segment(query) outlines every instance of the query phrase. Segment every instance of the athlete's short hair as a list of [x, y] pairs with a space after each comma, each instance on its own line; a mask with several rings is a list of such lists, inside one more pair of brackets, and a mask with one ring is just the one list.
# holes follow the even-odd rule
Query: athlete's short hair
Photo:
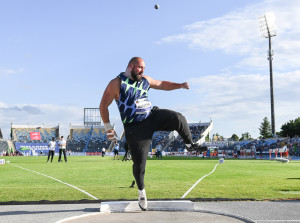
[[134, 57], [129, 61], [128, 65], [131, 64], [135, 64], [140, 60], [144, 60], [140, 57]]

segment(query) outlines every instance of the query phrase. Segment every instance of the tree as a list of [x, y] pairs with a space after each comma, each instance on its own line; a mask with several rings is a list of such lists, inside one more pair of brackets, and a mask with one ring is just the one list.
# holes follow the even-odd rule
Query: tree
[[217, 133], [215, 134], [213, 134], [213, 141], [218, 141], [219, 137], [219, 134]]
[[249, 132], [244, 132], [246, 133], [242, 133], [242, 138], [241, 136], [240, 141], [244, 140], [248, 140], [251, 139], [251, 136]]
[[239, 141], [239, 137], [235, 134], [234, 133], [231, 137], [232, 140], [235, 141]]
[[263, 138], [268, 138], [272, 137], [272, 132], [270, 122], [269, 122], [267, 117], [266, 116], [263, 120], [263, 122], [261, 124], [260, 129], [259, 127], [260, 134], [262, 137]]
[[209, 140], [210, 138], [210, 134], [208, 133], [205, 139], [206, 143], [207, 142], [211, 141]]
[[213, 141], [220, 141], [224, 140], [224, 137], [219, 135], [218, 133], [214, 134], [213, 135]]
[[288, 136], [292, 138], [292, 137], [296, 136], [300, 136], [300, 117], [299, 117], [294, 120], [290, 120], [290, 121], [282, 125], [281, 130], [281, 135], [286, 137]]

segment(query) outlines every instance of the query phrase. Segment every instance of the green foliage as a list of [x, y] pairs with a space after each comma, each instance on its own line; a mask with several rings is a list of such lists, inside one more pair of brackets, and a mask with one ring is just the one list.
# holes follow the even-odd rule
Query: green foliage
[[209, 142], [210, 138], [209, 134], [205, 137], [205, 141], [208, 142]]
[[239, 141], [239, 137], [235, 134], [234, 133], [231, 137], [232, 140], [235, 141]]
[[[11, 162], [0, 166], [0, 174], [1, 178], [0, 185], [1, 190], [0, 197], [0, 202], [14, 201], [65, 200], [79, 200], [84, 199], [93, 200], [88, 195], [67, 185], [36, 173], [36, 172], [50, 176], [69, 184], [77, 187], [102, 200], [117, 200], [121, 199], [136, 200], [138, 195], [137, 188], [130, 188], [131, 183], [134, 179], [132, 175], [132, 161], [113, 160], [109, 157], [92, 156], [78, 157], [72, 156], [68, 158], [68, 163], [46, 163], [46, 157], [6, 157]], [[219, 164], [214, 173], [203, 179], [189, 194], [186, 198], [208, 198], [257, 199], [261, 200], [268, 199], [286, 199], [299, 197], [300, 188], [299, 177], [300, 161], [294, 161], [284, 164], [280, 162], [265, 160], [230, 160], [226, 159], [224, 164]], [[211, 172], [219, 160], [215, 159], [205, 159], [197, 157], [163, 157], [162, 161], [150, 157], [147, 162], [145, 182], [148, 199], [178, 199], [186, 192], [202, 177]]]
[[219, 135], [218, 133], [214, 134], [213, 135], [213, 140], [219, 140], [217, 141], [221, 140], [220, 141], [224, 140], [224, 137]]
[[242, 133], [242, 137], [239, 139], [240, 141], [244, 140], [248, 140], [251, 139], [251, 136], [249, 132], [244, 132], [246, 133]]
[[282, 125], [281, 130], [281, 135], [285, 137], [290, 136], [288, 137], [300, 136], [300, 117], [299, 117], [294, 120], [290, 120], [290, 121]]
[[261, 137], [266, 139], [267, 138], [271, 138], [272, 136], [272, 131], [271, 127], [270, 122], [269, 122], [267, 117], [266, 116], [263, 120], [259, 129]]

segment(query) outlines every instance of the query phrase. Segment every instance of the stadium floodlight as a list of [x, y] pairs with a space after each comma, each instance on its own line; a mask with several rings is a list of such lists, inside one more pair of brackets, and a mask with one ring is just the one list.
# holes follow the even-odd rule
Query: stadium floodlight
[[275, 17], [273, 13], [269, 12], [270, 13], [267, 13], [262, 16], [258, 17], [259, 26], [262, 36], [262, 37], [269, 38], [275, 36], [276, 36], [275, 23]]
[[99, 108], [84, 108], [84, 126], [100, 126], [101, 124], [101, 118]]
[[273, 51], [271, 47], [271, 37], [276, 36], [275, 23], [275, 17], [273, 13], [267, 13], [262, 16], [258, 17], [259, 26], [262, 36], [263, 37], [268, 38], [269, 42], [268, 58], [269, 62], [270, 72], [270, 87], [271, 107], [271, 122], [272, 132], [273, 138], [276, 134], [275, 129], [275, 123], [274, 104], [273, 84], [273, 78], [272, 65], [273, 55], [274, 55]]

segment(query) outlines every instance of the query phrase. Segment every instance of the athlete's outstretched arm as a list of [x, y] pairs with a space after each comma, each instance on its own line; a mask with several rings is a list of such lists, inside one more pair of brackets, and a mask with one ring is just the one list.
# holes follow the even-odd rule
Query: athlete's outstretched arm
[[148, 81], [150, 85], [151, 88], [162, 90], [168, 90], [166, 91], [173, 90], [182, 88], [185, 89], [189, 89], [189, 83], [187, 82], [182, 83], [178, 83], [167, 81], [162, 81], [156, 80], [148, 76], [144, 75], [143, 75]]

